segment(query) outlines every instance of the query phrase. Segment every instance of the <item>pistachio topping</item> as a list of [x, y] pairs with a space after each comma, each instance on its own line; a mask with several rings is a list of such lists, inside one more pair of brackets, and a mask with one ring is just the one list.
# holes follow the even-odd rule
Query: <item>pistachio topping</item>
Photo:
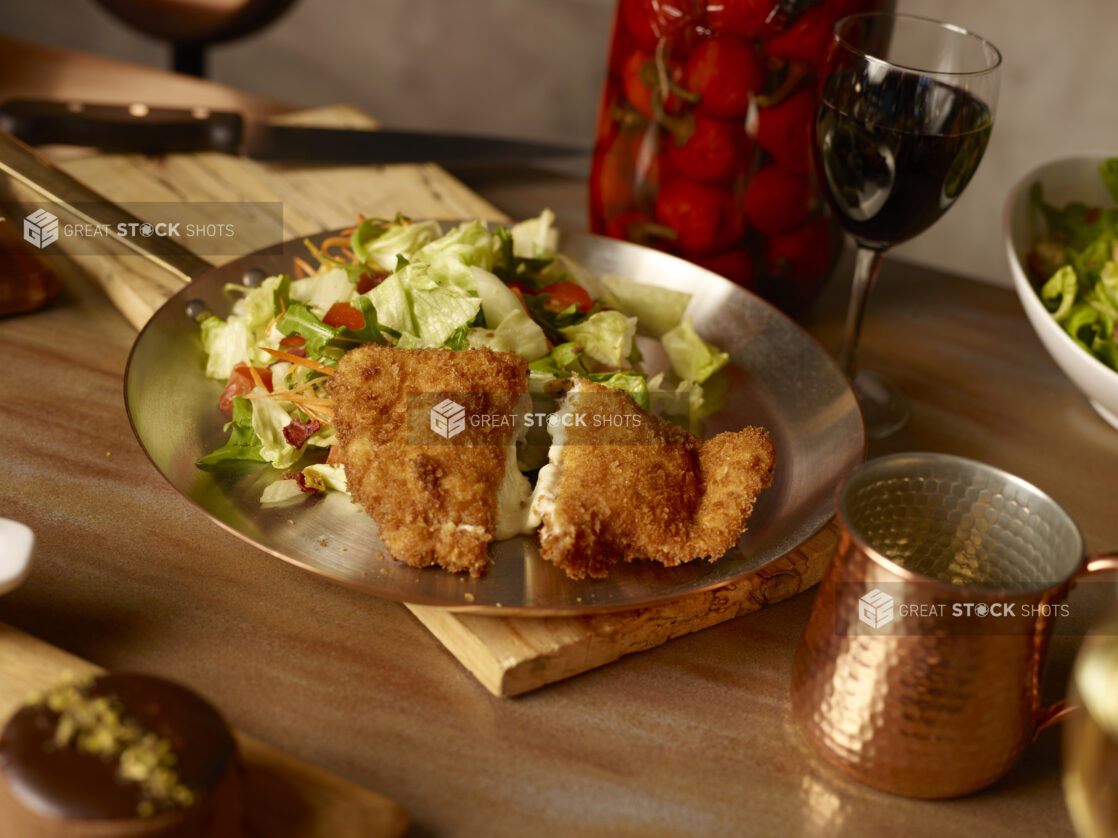
[[31, 697], [29, 704], [44, 705], [58, 716], [52, 742], [53, 746], [60, 749], [71, 748], [116, 764], [116, 775], [121, 781], [138, 784], [143, 795], [136, 812], [142, 817], [149, 817], [166, 808], [191, 806], [194, 801], [194, 793], [182, 783], [175, 768], [179, 759], [170, 741], [144, 729], [136, 720], [130, 717], [120, 700], [113, 696], [90, 696], [95, 679], [91, 676], [77, 677], [67, 673], [59, 682], [45, 692]]

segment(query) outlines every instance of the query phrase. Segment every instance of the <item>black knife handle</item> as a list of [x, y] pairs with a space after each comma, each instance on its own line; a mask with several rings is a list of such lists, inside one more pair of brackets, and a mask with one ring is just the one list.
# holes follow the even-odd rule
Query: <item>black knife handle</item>
[[125, 105], [108, 105], [39, 100], [8, 100], [0, 105], [0, 129], [30, 145], [63, 144], [95, 147], [108, 152], [159, 153], [213, 151], [235, 154], [239, 151], [244, 127], [241, 114], [210, 110], [206, 108], [180, 109], [153, 107], [141, 104]]

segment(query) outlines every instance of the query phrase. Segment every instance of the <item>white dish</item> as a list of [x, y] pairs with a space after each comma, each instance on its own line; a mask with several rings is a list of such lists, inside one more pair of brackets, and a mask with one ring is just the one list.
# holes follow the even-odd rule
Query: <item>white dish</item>
[[0, 518], [0, 594], [6, 593], [20, 586], [29, 574], [34, 537], [32, 530], [24, 524], [4, 518]]
[[1098, 414], [1118, 430], [1118, 374], [1090, 354], [1074, 341], [1052, 317], [1043, 304], [1029, 279], [1026, 264], [1027, 254], [1037, 239], [1045, 232], [1043, 220], [1030, 204], [1029, 191], [1034, 183], [1041, 183], [1046, 202], [1059, 206], [1071, 201], [1081, 201], [1090, 205], [1111, 206], [1113, 202], [1098, 173], [1099, 164], [1115, 153], [1085, 153], [1048, 162], [1030, 171], [1012, 189], [1006, 202], [1003, 224], [1007, 255], [1017, 293], [1028, 319], [1048, 352], [1060, 368], [1084, 394]]

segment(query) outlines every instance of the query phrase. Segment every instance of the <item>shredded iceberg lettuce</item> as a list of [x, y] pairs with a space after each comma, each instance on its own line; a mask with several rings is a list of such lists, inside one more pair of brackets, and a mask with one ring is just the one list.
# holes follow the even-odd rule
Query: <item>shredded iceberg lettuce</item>
[[633, 349], [633, 342], [637, 328], [637, 319], [613, 310], [601, 310], [578, 323], [559, 330], [569, 340], [581, 345], [587, 355], [602, 364], [618, 369], [623, 369], [632, 366], [629, 359]]
[[728, 363], [729, 355], [703, 340], [695, 331], [691, 318], [687, 316], [679, 325], [665, 333], [661, 338], [661, 342], [667, 354], [673, 371], [684, 381], [693, 381], [700, 384]]

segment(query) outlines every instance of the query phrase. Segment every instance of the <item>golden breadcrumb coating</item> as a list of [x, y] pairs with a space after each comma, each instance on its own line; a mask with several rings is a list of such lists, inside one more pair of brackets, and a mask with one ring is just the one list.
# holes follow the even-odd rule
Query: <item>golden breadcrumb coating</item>
[[[417, 568], [437, 564], [453, 571], [481, 575], [488, 566], [487, 548], [494, 536], [498, 491], [506, 472], [506, 457], [516, 429], [510, 425], [465, 433], [458, 439], [441, 441], [426, 428], [430, 409], [448, 396], [466, 409], [467, 415], [513, 415], [527, 396], [527, 362], [516, 354], [487, 350], [409, 349], [364, 345], [345, 354], [327, 388], [334, 401], [334, 420], [350, 493], [376, 521], [381, 539], [393, 557]], [[435, 444], [410, 444], [428, 438]]]
[[[628, 394], [577, 378], [563, 409], [585, 415], [585, 424], [573, 424], [556, 438], [564, 444], [552, 461], [558, 465], [558, 479], [552, 488], [552, 498], [537, 506], [541, 514], [540, 543], [542, 556], [565, 570], [569, 578], [605, 577], [611, 565], [621, 560], [650, 559], [671, 567], [700, 557], [715, 561], [739, 540], [758, 493], [772, 482], [775, 454], [768, 432], [751, 426], [738, 432], [720, 434], [705, 442], [673, 424], [638, 408]], [[593, 416], [639, 417], [639, 425], [594, 420]]]

